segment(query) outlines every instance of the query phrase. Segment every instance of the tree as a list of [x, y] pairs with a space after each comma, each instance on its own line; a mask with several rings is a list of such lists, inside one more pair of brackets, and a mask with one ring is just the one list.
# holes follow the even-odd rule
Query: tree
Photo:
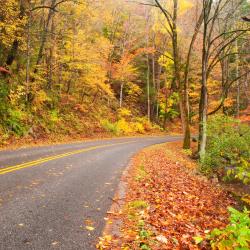
[[[215, 2], [212, 0], [203, 0], [203, 38], [202, 61], [202, 70], [201, 91], [200, 95], [199, 118], [199, 152], [201, 159], [204, 157], [205, 153], [207, 134], [207, 125], [208, 103], [208, 89], [207, 82], [213, 68], [222, 60], [226, 58], [231, 55], [230, 51], [230, 47], [234, 44], [237, 39], [246, 33], [250, 29], [245, 29], [237, 28], [233, 30], [228, 30], [228, 26], [226, 26], [227, 29], [220, 32], [217, 31], [217, 21], [221, 18], [226, 16], [227, 20], [234, 17], [234, 15], [238, 8], [242, 5], [244, 1], [239, 1], [237, 5], [233, 6], [231, 5], [230, 1], [219, 0]], [[227, 84], [223, 91], [227, 96], [228, 90], [234, 82], [237, 82], [241, 76], [237, 73], [236, 77]], [[238, 56], [238, 50], [234, 53]], [[227, 12], [230, 6], [230, 13]], [[219, 39], [224, 38], [221, 40]]]

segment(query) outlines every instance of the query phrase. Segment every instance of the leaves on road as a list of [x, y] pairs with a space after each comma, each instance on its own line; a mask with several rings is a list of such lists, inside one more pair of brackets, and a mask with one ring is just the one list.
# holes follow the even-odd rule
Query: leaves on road
[[95, 229], [95, 228], [91, 226], [86, 226], [86, 229], [90, 231], [96, 230]]

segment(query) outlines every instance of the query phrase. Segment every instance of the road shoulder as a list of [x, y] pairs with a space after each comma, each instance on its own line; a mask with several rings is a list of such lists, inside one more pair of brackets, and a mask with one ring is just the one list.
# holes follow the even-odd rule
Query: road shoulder
[[[107, 225], [97, 247], [101, 249], [201, 249], [195, 243], [193, 237], [198, 236], [204, 236], [206, 232], [210, 231], [214, 228], [220, 228], [226, 226], [228, 216], [227, 207], [232, 206], [236, 204], [232, 196], [227, 193], [219, 184], [208, 180], [196, 172], [197, 164], [187, 156], [187, 152], [181, 151], [181, 143], [166, 143], [164, 144], [152, 146], [141, 151], [133, 158], [124, 174], [112, 207], [107, 216]], [[202, 246], [204, 250], [207, 246]]]

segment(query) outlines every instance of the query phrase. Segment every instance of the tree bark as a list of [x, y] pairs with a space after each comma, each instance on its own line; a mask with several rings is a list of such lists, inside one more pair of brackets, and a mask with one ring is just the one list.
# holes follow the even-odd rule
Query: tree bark
[[28, 98], [30, 90], [30, 85], [29, 87], [30, 81], [30, 50], [31, 36], [30, 32], [31, 26], [31, 13], [30, 10], [28, 15], [27, 32], [27, 37], [26, 60], [26, 100], [28, 104]]
[[203, 0], [203, 16], [204, 22], [203, 20], [204, 25], [203, 38], [202, 61], [202, 72], [201, 87], [200, 99], [199, 110], [199, 153], [201, 161], [204, 159], [205, 154], [206, 150], [207, 134], [207, 117], [208, 103], [207, 82], [208, 57], [208, 36], [211, 35], [211, 29], [208, 33], [209, 18], [212, 4], [213, 0]]
[[122, 108], [123, 100], [123, 93], [124, 83], [122, 83], [120, 87], [120, 92], [119, 103], [119, 107]]
[[[19, 41], [16, 39], [15, 39], [12, 44], [12, 46], [6, 60], [6, 64], [7, 66], [11, 66], [17, 55], [18, 50], [19, 46]], [[22, 20], [25, 15], [25, 13], [24, 0], [20, 0], [20, 10], [19, 19]]]
[[48, 15], [45, 26], [42, 33], [41, 38], [41, 42], [37, 58], [36, 65], [35, 70], [34, 68], [34, 73], [37, 73], [38, 69], [38, 67], [37, 67], [41, 62], [43, 55], [44, 48], [47, 40], [47, 36], [50, 22], [52, 17], [54, 13], [54, 9], [53, 9], [56, 3], [56, 0], [52, 0], [51, 3]]

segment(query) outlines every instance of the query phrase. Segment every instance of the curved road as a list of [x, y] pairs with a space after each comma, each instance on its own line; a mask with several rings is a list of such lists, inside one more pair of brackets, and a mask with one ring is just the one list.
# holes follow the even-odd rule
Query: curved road
[[[1, 228], [0, 241], [0, 249], [5, 250], [9, 249], [13, 250], [32, 249], [38, 250], [55, 249], [84, 249], [88, 250], [95, 249], [95, 244], [102, 231], [105, 224], [104, 218], [111, 205], [111, 199], [119, 182], [120, 177], [132, 155], [144, 147], [160, 143], [179, 140], [177, 136], [162, 137], [127, 138], [91, 141], [87, 142], [12, 150], [0, 151], [0, 224]], [[86, 223], [91, 225], [95, 229], [92, 231], [86, 230]]]

